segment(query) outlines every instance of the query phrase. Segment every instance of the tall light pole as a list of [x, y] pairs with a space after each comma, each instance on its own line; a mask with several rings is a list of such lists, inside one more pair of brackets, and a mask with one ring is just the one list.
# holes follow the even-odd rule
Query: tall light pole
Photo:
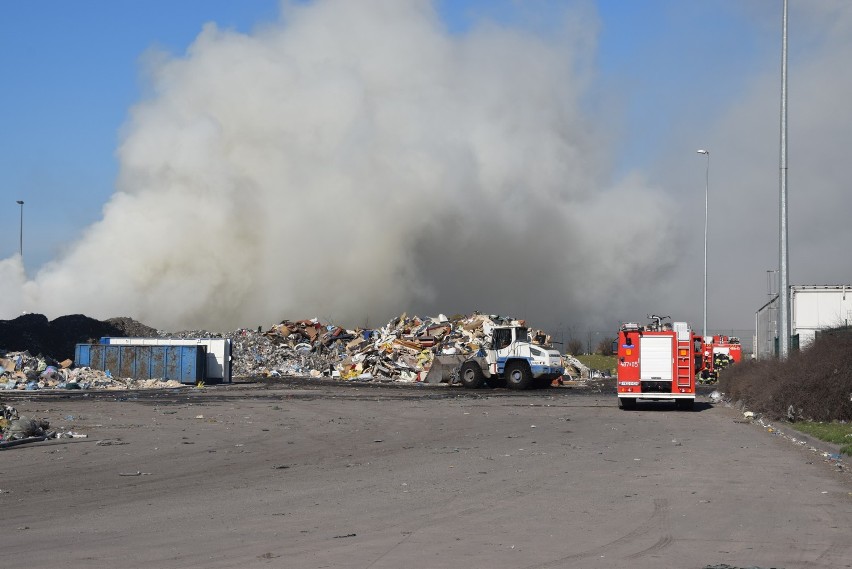
[[697, 153], [705, 155], [706, 159], [705, 186], [705, 208], [704, 231], [704, 259], [703, 282], [703, 338], [707, 338], [707, 277], [708, 223], [709, 195], [709, 177], [710, 151], [705, 149], [698, 149]]
[[787, 357], [789, 352], [791, 332], [790, 318], [788, 234], [787, 181], [787, 0], [784, 0], [783, 7], [782, 30], [782, 71], [780, 137], [781, 142], [780, 159], [780, 184], [779, 259], [779, 355], [782, 359]]
[[19, 245], [19, 252], [22, 259], [23, 259], [23, 249], [22, 245], [23, 231], [23, 209], [24, 201], [18, 199], [16, 203], [20, 206], [20, 222]]

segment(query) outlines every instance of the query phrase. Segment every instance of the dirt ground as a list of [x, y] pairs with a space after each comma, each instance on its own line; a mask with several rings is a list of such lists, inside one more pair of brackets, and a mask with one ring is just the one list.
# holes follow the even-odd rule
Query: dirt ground
[[222, 386], [166, 392], [0, 394], [0, 399], [24, 413], [89, 436], [85, 438], [24, 445], [0, 451], [0, 545], [5, 567], [126, 568], [639, 568], [771, 567], [788, 569], [852, 567], [852, 483], [849, 475], [820, 455], [744, 420], [737, 410], [701, 400], [694, 412], [683, 412], [661, 403], [640, 404], [638, 411], [619, 411], [614, 395], [563, 388], [519, 393], [500, 390], [471, 392], [443, 386], [385, 387], [283, 384]]

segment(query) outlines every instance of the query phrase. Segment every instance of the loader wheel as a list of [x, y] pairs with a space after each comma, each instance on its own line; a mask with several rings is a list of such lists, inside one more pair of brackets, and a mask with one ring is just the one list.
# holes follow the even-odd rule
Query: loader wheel
[[636, 398], [619, 398], [618, 400], [619, 408], [626, 410], [632, 410], [636, 408]]
[[515, 361], [507, 363], [504, 372], [508, 388], [518, 390], [527, 389], [531, 387], [533, 380], [531, 372], [526, 362], [520, 361]]
[[474, 361], [467, 361], [462, 364], [460, 372], [460, 380], [463, 386], [470, 389], [477, 389], [483, 386], [485, 380], [483, 372], [478, 362]]

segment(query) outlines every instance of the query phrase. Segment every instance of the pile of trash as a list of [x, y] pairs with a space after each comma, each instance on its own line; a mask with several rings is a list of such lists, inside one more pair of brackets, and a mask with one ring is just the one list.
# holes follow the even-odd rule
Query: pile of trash
[[16, 409], [8, 405], [1, 405], [0, 410], [0, 447], [10, 446], [16, 444], [59, 438], [83, 438], [87, 436], [73, 431], [59, 430], [51, 430], [49, 421], [45, 419], [38, 419], [20, 415]]
[[[594, 378], [594, 370], [592, 370], [575, 357], [566, 353], [563, 357], [563, 364], [566, 369], [566, 373], [573, 378], [578, 379], [587, 379]], [[571, 373], [572, 370], [575, 373]]]
[[[403, 382], [423, 381], [437, 355], [460, 355], [473, 354], [490, 341], [494, 326], [524, 325], [524, 321], [496, 315], [473, 314], [450, 319], [444, 315], [433, 317], [408, 316], [405, 312], [378, 329], [359, 328], [352, 330], [322, 323], [316, 319], [294, 321], [286, 320], [264, 332], [242, 329], [228, 336], [232, 341], [233, 375], [239, 377], [272, 377], [295, 376], [328, 377], [339, 379], [379, 380]], [[530, 335], [546, 341], [546, 335], [534, 330]]]
[[71, 359], [58, 362], [42, 355], [32, 356], [28, 351], [6, 353], [0, 357], [0, 389], [13, 390], [70, 389], [156, 389], [182, 387], [179, 382], [172, 380], [167, 381], [147, 379], [136, 380], [127, 378], [113, 377], [109, 371], [102, 371], [84, 367], [74, 367]]
[[[192, 330], [175, 333], [156, 331], [129, 319], [113, 319], [110, 325], [126, 328], [131, 324], [153, 337], [164, 339], [231, 339], [231, 375], [236, 378], [265, 377], [323, 377], [344, 380], [403, 382], [424, 382], [437, 356], [463, 356], [472, 354], [490, 343], [493, 329], [498, 326], [525, 326], [525, 321], [497, 315], [475, 314], [450, 318], [442, 314], [435, 317], [409, 316], [404, 313], [380, 328], [347, 329], [336, 325], [322, 323], [316, 318], [296, 321], [286, 320], [266, 330], [239, 329], [227, 334], [212, 333], [204, 330]], [[28, 351], [0, 352], [0, 389], [28, 390], [47, 389], [133, 389], [182, 387], [178, 381], [140, 380], [115, 377], [109, 372], [85, 367], [75, 368], [71, 359], [57, 362], [43, 355], [33, 356]], [[530, 341], [544, 346], [552, 341], [542, 330], [529, 329]], [[588, 368], [573, 359], [571, 363], [577, 376], [588, 375]]]

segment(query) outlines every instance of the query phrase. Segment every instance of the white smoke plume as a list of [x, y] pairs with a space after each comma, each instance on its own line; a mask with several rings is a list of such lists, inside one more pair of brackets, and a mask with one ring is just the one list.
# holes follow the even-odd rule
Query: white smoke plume
[[524, 317], [542, 327], [564, 321], [615, 323], [620, 309], [654, 285], [674, 262], [674, 227], [664, 196], [635, 177], [616, 184], [607, 179], [609, 152], [598, 105], [590, 105], [587, 45], [595, 39], [572, 26], [566, 39], [556, 39], [490, 24], [459, 35], [449, 33], [428, 0], [319, 0], [309, 4], [284, 7], [281, 21], [247, 35], [207, 25], [183, 57], [150, 58], [151, 95], [132, 109], [119, 150], [120, 172], [115, 193], [103, 209], [103, 219], [28, 282], [20, 270], [4, 271], [18, 277], [3, 281], [2, 314], [38, 311], [51, 317], [76, 312], [102, 318], [125, 314], [162, 329], [206, 328], [222, 330], [312, 316], [346, 325], [376, 325], [401, 312], [428, 314], [478, 311]]

